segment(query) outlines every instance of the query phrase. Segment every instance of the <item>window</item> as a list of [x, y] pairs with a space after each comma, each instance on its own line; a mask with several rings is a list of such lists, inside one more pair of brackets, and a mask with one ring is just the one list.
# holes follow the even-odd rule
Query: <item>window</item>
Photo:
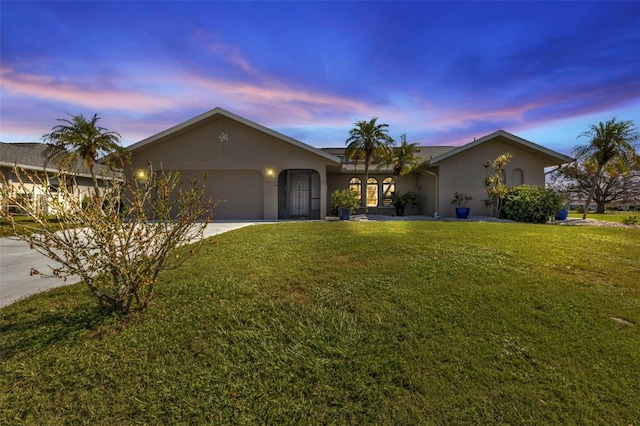
[[360, 179], [355, 177], [350, 179], [349, 184], [349, 189], [353, 190], [354, 191], [358, 194], [358, 200], [361, 200], [362, 196], [362, 184]]
[[511, 179], [510, 186], [518, 186], [523, 184], [524, 183], [523, 172], [521, 169], [517, 168], [512, 171], [511, 175]]
[[366, 205], [369, 207], [374, 207], [378, 206], [378, 180], [375, 178], [369, 178], [367, 183]]
[[383, 206], [388, 206], [392, 204], [392, 198], [391, 200], [392, 195], [395, 191], [395, 180], [391, 177], [387, 177], [383, 179], [382, 186], [382, 202]]

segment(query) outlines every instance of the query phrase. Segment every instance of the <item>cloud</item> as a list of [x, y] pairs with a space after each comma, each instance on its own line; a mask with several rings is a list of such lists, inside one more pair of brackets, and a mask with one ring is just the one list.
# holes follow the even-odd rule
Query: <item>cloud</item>
[[119, 109], [140, 112], [150, 112], [177, 105], [178, 100], [163, 96], [122, 89], [103, 88], [99, 82], [94, 81], [89, 87], [65, 80], [61, 81], [51, 76], [22, 73], [17, 72], [7, 67], [1, 67], [0, 72], [0, 86], [5, 93], [17, 97], [27, 97], [71, 104], [103, 110]]

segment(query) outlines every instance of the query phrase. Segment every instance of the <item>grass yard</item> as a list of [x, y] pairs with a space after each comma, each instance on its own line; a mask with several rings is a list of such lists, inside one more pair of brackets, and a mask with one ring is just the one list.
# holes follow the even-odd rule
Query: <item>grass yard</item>
[[0, 424], [420, 424], [581, 424], [640, 425], [640, 229], [491, 223], [431, 222], [339, 222], [287, 223], [249, 227], [215, 237], [181, 268], [164, 273], [153, 305], [146, 311], [120, 317], [100, 312], [82, 285], [65, 286], [0, 309]]
[[[627, 217], [634, 216], [639, 217], [640, 213], [636, 212], [623, 212], [601, 213], [597, 213], [589, 212], [586, 218], [591, 219], [611, 222], [622, 223]], [[583, 214], [581, 213], [573, 211], [569, 213], [569, 218], [577, 218], [582, 219]]]
[[[15, 216], [14, 218], [16, 225], [16, 230], [18, 234], [29, 234], [34, 232], [38, 232], [41, 228], [33, 219], [27, 216]], [[13, 230], [8, 220], [4, 217], [0, 217], [0, 237], [10, 236], [14, 235]], [[53, 224], [55, 228], [62, 229], [62, 225], [58, 225], [57, 219], [52, 218], [48, 221]]]

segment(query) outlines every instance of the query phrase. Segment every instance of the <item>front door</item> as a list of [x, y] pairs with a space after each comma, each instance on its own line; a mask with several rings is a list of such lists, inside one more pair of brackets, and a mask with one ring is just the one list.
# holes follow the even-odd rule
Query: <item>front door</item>
[[310, 178], [309, 173], [305, 172], [303, 173], [291, 172], [290, 177], [290, 193], [288, 199], [290, 203], [289, 210], [294, 217], [301, 217], [309, 215], [310, 193]]

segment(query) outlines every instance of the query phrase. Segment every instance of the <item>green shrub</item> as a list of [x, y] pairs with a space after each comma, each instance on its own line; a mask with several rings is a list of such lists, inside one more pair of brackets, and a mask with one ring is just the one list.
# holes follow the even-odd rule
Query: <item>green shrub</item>
[[342, 208], [345, 209], [350, 209], [352, 215], [360, 205], [359, 194], [351, 189], [335, 190], [331, 195], [331, 206], [333, 214], [337, 214], [338, 209]]
[[632, 214], [630, 215], [625, 217], [622, 221], [623, 224], [632, 225], [638, 224], [639, 219], [638, 215]]
[[545, 223], [555, 216], [558, 211], [562, 208], [562, 199], [558, 194], [551, 190], [535, 186], [525, 185], [521, 185], [515, 187], [509, 188], [504, 199], [504, 206], [503, 210], [504, 216], [508, 219], [521, 222], [540, 223]]

